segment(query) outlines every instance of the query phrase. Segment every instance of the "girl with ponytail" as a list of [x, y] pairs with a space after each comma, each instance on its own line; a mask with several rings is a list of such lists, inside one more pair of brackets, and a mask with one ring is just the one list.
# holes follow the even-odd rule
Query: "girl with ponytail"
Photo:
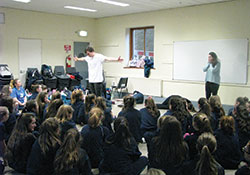
[[197, 141], [197, 149], [199, 153], [195, 158], [187, 163], [183, 166], [183, 174], [186, 175], [191, 175], [189, 174], [196, 175], [225, 175], [224, 168], [214, 159], [213, 154], [216, 150], [216, 146], [217, 146], [215, 137], [210, 133], [204, 133], [200, 135]]
[[118, 115], [118, 117], [122, 116], [126, 118], [128, 121], [130, 131], [132, 135], [138, 143], [142, 143], [142, 135], [140, 127], [141, 127], [141, 114], [138, 110], [134, 108], [135, 104], [135, 100], [133, 96], [128, 95], [123, 98], [123, 101], [124, 105], [122, 110]]
[[211, 133], [213, 132], [210, 124], [210, 121], [206, 115], [206, 114], [197, 112], [199, 113], [194, 114], [196, 115], [194, 115], [192, 123], [194, 129], [194, 133], [190, 135], [185, 137], [185, 141], [186, 141], [189, 147], [189, 155], [190, 159], [194, 159], [196, 155], [197, 157], [198, 151], [196, 147], [197, 140], [200, 135], [205, 132], [209, 132]]
[[106, 138], [109, 134], [109, 129], [104, 126], [102, 126], [103, 114], [102, 110], [96, 107], [93, 107], [90, 112], [89, 115], [88, 124], [83, 127], [81, 131], [81, 136], [82, 134], [83, 140], [81, 146], [87, 153], [90, 159], [91, 164], [92, 168], [98, 168], [100, 163], [103, 158], [103, 145]]
[[216, 96], [211, 96], [209, 99], [209, 103], [211, 107], [211, 116], [215, 121], [215, 128], [213, 128], [214, 130], [218, 129], [219, 125], [220, 118], [223, 116], [225, 116], [225, 112], [222, 106], [220, 98], [218, 95], [214, 95]]
[[92, 175], [90, 162], [87, 154], [84, 150], [80, 148], [80, 134], [77, 129], [69, 129], [65, 135], [65, 137], [64, 141], [57, 152], [56, 155], [54, 163], [55, 171], [55, 175], [77, 175], [81, 174], [88, 175]]
[[220, 121], [219, 129], [214, 133], [217, 141], [217, 145], [216, 158], [219, 163], [226, 169], [237, 169], [239, 164], [241, 160], [241, 154], [240, 149], [238, 136], [235, 132], [235, 122], [233, 117], [231, 116], [223, 116]]
[[158, 119], [160, 116], [160, 112], [155, 104], [154, 99], [153, 101], [152, 97], [148, 97], [145, 101], [145, 108], [141, 109], [140, 112], [142, 117], [141, 120], [141, 129], [143, 136], [148, 144], [150, 140], [154, 134], [155, 135], [157, 128], [157, 123]]
[[104, 173], [116, 174], [125, 175], [137, 175], [141, 173], [146, 166], [148, 161], [146, 157], [142, 156], [141, 157], [141, 152], [139, 150], [136, 142], [129, 130], [128, 123], [127, 119], [123, 117], [118, 117], [114, 122], [114, 127], [115, 133], [111, 135], [106, 139], [106, 143], [104, 149], [104, 159], [102, 164], [101, 165], [101, 172]]

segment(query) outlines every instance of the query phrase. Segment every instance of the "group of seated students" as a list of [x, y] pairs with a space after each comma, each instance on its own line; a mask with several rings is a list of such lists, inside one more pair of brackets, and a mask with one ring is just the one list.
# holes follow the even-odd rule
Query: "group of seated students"
[[[92, 175], [91, 169], [98, 168], [101, 175], [139, 175], [147, 166], [150, 171], [161, 171], [168, 175], [224, 175], [224, 169], [238, 169], [235, 175], [250, 175], [250, 104], [247, 98], [238, 97], [233, 109], [226, 115], [218, 96], [213, 96], [208, 100], [202, 97], [198, 101], [198, 110], [197, 112], [190, 101], [180, 97], [172, 97], [169, 102], [169, 110], [162, 116], [152, 97], [148, 97], [145, 101], [145, 107], [139, 110], [135, 109], [135, 99], [130, 95], [123, 97], [123, 107], [117, 117], [113, 116], [111, 109], [106, 107], [106, 100], [102, 97], [97, 97], [92, 94], [85, 96], [82, 90], [77, 89], [72, 92], [70, 105], [64, 104], [60, 92], [56, 91], [49, 98], [47, 90], [43, 90], [40, 85], [34, 85], [32, 95], [28, 97], [21, 87], [20, 80], [14, 80], [14, 90], [8, 84], [1, 90], [0, 107], [0, 174], [4, 171], [4, 166], [8, 165], [16, 171], [30, 175], [75, 175], [79, 174]], [[143, 156], [137, 145], [143, 142], [143, 137], [147, 143], [148, 157]], [[82, 127], [79, 133], [77, 125]]]

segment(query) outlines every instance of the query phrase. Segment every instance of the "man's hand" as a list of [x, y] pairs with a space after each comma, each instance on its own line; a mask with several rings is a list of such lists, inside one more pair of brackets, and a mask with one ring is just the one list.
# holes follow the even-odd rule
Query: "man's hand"
[[74, 59], [74, 61], [78, 61], [79, 59], [79, 58], [75, 56]]

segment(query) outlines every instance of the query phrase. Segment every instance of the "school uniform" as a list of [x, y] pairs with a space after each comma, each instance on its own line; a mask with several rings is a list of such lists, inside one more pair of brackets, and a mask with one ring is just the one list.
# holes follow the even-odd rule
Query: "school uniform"
[[5, 129], [4, 134], [5, 139], [6, 143], [6, 145], [12, 132], [15, 126], [16, 122], [16, 114], [14, 113], [10, 113], [9, 116], [8, 120], [4, 122]]
[[[198, 173], [196, 169], [197, 164], [200, 158], [199, 155], [196, 155], [194, 159], [189, 161], [186, 161], [183, 165], [181, 169], [182, 169], [181, 172], [182, 170], [182, 175], [198, 175]], [[217, 162], [216, 163], [217, 167], [218, 175], [225, 175], [225, 172], [223, 167]]]
[[250, 164], [243, 166], [236, 171], [235, 174], [236, 175], [249, 175], [250, 173]]
[[83, 139], [81, 145], [81, 146], [87, 153], [90, 159], [91, 164], [92, 168], [98, 168], [99, 166], [99, 164], [103, 158], [104, 153], [103, 152], [103, 145], [107, 136], [109, 135], [109, 129], [103, 126], [99, 126], [95, 128], [91, 128], [88, 124], [82, 128], [81, 133]]
[[[235, 120], [235, 129], [237, 136], [238, 134], [240, 148], [242, 148], [248, 143], [250, 136], [250, 129], [245, 128], [244, 130], [240, 129], [239, 128], [239, 121], [236, 117]], [[250, 128], [249, 125], [248, 128]], [[245, 120], [244, 122], [246, 122]]]
[[234, 135], [230, 135], [224, 132], [223, 130], [219, 129], [214, 133], [217, 141], [217, 149], [215, 153], [215, 157], [218, 162], [219, 163], [226, 169], [237, 169], [238, 166], [241, 160], [241, 154], [239, 145], [239, 141], [237, 135], [233, 134]]
[[76, 101], [74, 104], [71, 105], [74, 110], [72, 120], [77, 124], [87, 124], [88, 120], [88, 119], [85, 113], [85, 105], [83, 101], [81, 100]]
[[[177, 164], [173, 162], [166, 163], [165, 161], [159, 161], [156, 153], [158, 148], [157, 147], [155, 144], [156, 143], [152, 140], [149, 145], [148, 154], [149, 163], [148, 167], [151, 168], [161, 169], [163, 171], [167, 174], [172, 175], [182, 175], [182, 166], [185, 160], [184, 161]], [[187, 150], [185, 157], [188, 158], [188, 152]], [[169, 156], [167, 155], [166, 155], [164, 156]], [[188, 151], [188, 148], [187, 149]]]
[[198, 151], [196, 147], [197, 143], [197, 141], [199, 137], [201, 134], [200, 132], [196, 131], [191, 135], [187, 136], [184, 139], [188, 145], [189, 151], [189, 157], [192, 161], [198, 154]]
[[9, 166], [19, 173], [26, 173], [27, 162], [32, 148], [32, 146], [36, 140], [36, 137], [31, 133], [29, 133], [21, 139], [18, 145], [15, 146], [13, 150], [8, 150], [7, 158]]
[[54, 164], [53, 164], [56, 153], [59, 147], [59, 143], [58, 145], [57, 143], [55, 147], [49, 147], [48, 151], [44, 154], [43, 154], [40, 146], [38, 142], [38, 140], [36, 140], [32, 147], [32, 149], [30, 155], [28, 159], [27, 168], [27, 175], [53, 175], [54, 171]]
[[85, 150], [81, 149], [79, 149], [78, 156], [79, 154], [79, 159], [75, 164], [72, 169], [68, 169], [68, 167], [63, 167], [66, 169], [62, 172], [60, 172], [60, 175], [92, 175], [91, 169], [91, 165], [89, 159], [89, 158]]
[[4, 138], [4, 125], [1, 121], [0, 123], [0, 174], [3, 174], [4, 168], [4, 164], [3, 160], [4, 154], [3, 149], [4, 151], [3, 143], [5, 139]]
[[160, 111], [159, 113], [156, 117], [152, 116], [151, 112], [150, 114], [147, 108], [144, 108], [140, 110], [141, 116], [142, 117], [141, 120], [141, 128], [140, 126], [143, 136], [148, 144], [149, 141], [151, 137], [152, 139], [152, 136], [154, 136], [157, 129], [157, 123], [158, 119], [160, 116]]
[[108, 137], [106, 142], [104, 148], [104, 159], [102, 162], [101, 167], [100, 169], [102, 173], [108, 173], [112, 175], [136, 175], [140, 174], [146, 166], [148, 162], [147, 158], [143, 156], [141, 156], [141, 152], [139, 150], [136, 142], [134, 138], [131, 138], [131, 142], [129, 146], [125, 148], [119, 146], [114, 143], [107, 143], [108, 141], [109, 142], [111, 142], [113, 135]]
[[61, 141], [65, 140], [64, 139], [64, 137], [66, 133], [68, 130], [73, 128], [77, 129], [76, 126], [76, 125], [71, 119], [70, 121], [66, 121], [62, 123], [60, 123], [61, 132], [60, 137], [61, 135]]
[[104, 120], [102, 122], [103, 126], [107, 127], [112, 134], [113, 132], [113, 130], [111, 125], [113, 121], [113, 118], [111, 113], [111, 109], [110, 108], [106, 108], [104, 112]]
[[33, 92], [35, 93], [31, 93], [33, 94], [26, 99], [28, 100], [35, 100], [38, 94], [38, 92]]
[[219, 128], [220, 117], [221, 117], [219, 114], [215, 112], [211, 112], [211, 121], [210, 119], [212, 130], [215, 131]]
[[132, 107], [128, 109], [120, 112], [118, 115], [118, 117], [125, 117], [128, 121], [129, 129], [134, 138], [135, 138], [136, 142], [140, 142], [141, 144], [142, 140], [142, 134], [140, 129], [141, 125], [141, 113], [136, 109]]

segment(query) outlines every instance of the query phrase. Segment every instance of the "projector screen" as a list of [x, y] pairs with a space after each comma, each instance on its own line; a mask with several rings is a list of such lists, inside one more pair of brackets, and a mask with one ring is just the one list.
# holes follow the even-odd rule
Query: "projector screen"
[[203, 68], [207, 65], [209, 52], [215, 52], [221, 62], [221, 82], [239, 84], [247, 84], [248, 54], [248, 39], [227, 39], [223, 40], [216, 40], [198, 41], [194, 41], [174, 42], [174, 60], [173, 79], [176, 80], [205, 81], [205, 72], [203, 72]]

